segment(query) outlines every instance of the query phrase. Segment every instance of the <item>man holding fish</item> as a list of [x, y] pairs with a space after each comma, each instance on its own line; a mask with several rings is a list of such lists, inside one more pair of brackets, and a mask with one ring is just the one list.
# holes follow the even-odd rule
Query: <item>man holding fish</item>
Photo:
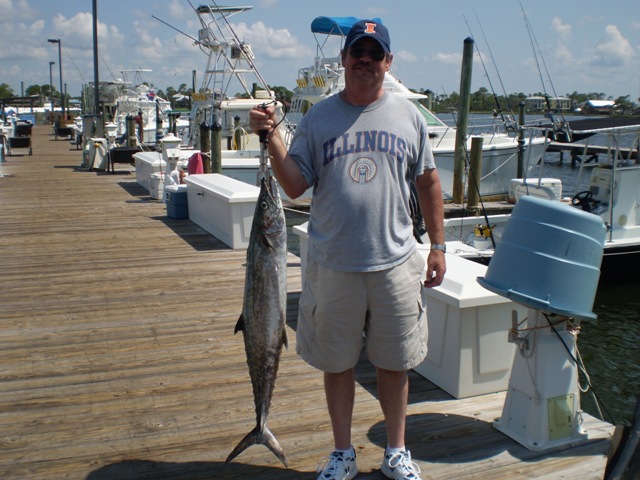
[[[334, 438], [334, 448], [319, 475], [318, 480], [349, 480], [357, 475], [355, 451], [351, 443], [351, 426], [355, 395], [355, 367], [364, 344], [369, 359], [376, 369], [379, 399], [385, 419], [388, 439], [381, 469], [386, 478], [419, 480], [419, 470], [405, 446], [405, 428], [408, 397], [408, 370], [422, 362], [427, 352], [427, 327], [423, 289], [441, 285], [445, 272], [442, 191], [429, 142], [426, 121], [409, 101], [383, 91], [383, 80], [392, 63], [388, 30], [379, 22], [364, 20], [355, 23], [347, 35], [342, 55], [346, 85], [342, 92], [315, 105], [300, 122], [288, 152], [276, 128], [275, 109], [271, 106], [251, 110], [251, 126], [254, 131], [268, 130], [271, 167], [288, 197], [296, 198], [313, 185], [313, 197], [308, 228], [309, 242], [306, 277], [300, 302], [297, 332], [297, 352], [309, 364], [323, 371], [326, 397]], [[422, 280], [426, 262], [417, 251], [409, 205], [411, 181], [415, 183], [422, 212], [432, 245], [426, 264], [426, 280]]]

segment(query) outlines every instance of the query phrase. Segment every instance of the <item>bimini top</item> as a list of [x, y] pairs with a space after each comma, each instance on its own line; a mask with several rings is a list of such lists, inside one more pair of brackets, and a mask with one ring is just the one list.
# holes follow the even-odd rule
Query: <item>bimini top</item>
[[[354, 23], [362, 19], [355, 17], [329, 17], [321, 16], [314, 19], [311, 24], [311, 29], [312, 33], [317, 33], [331, 35], [337, 35], [346, 37]], [[383, 24], [382, 20], [379, 18], [373, 18], [372, 20], [378, 23]]]

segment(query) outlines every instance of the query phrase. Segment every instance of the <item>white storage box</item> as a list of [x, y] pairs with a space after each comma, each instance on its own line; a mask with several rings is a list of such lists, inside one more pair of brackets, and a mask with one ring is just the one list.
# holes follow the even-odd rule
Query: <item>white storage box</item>
[[[155, 173], [160, 173], [165, 171], [166, 165], [159, 152], [138, 152], [133, 155], [135, 164], [136, 176], [136, 182], [148, 191], [151, 191], [151, 175]], [[162, 198], [162, 194], [158, 198]]]
[[158, 200], [163, 200], [164, 190], [164, 173], [160, 172], [151, 174], [148, 182], [149, 188], [149, 193], [151, 198]]
[[[439, 287], [427, 290], [427, 307], [429, 334], [427, 358], [414, 370], [456, 398], [461, 398], [507, 390], [516, 345], [508, 342], [509, 332], [512, 326], [512, 311], [517, 310], [519, 319], [526, 318], [527, 308], [489, 291], [478, 284], [475, 278], [485, 275], [487, 267], [478, 263], [447, 253], [447, 271], [443, 284]], [[420, 249], [424, 257], [428, 256], [428, 247]]]
[[[426, 290], [429, 336], [427, 358], [414, 370], [456, 398], [461, 398], [507, 390], [516, 345], [508, 342], [509, 331], [511, 327], [512, 310], [518, 310], [518, 319], [526, 318], [527, 308], [487, 290], [477, 283], [476, 278], [485, 275], [487, 266], [450, 254], [446, 254], [447, 270], [443, 284], [438, 287]], [[300, 238], [300, 251], [302, 278], [304, 284], [308, 243], [306, 223], [292, 228]], [[420, 245], [419, 249], [425, 259], [429, 252], [429, 247]]]
[[533, 178], [527, 178], [525, 184], [525, 179], [512, 179], [510, 183], [508, 198], [509, 203], [516, 203], [521, 196], [529, 196], [551, 200], [561, 201], [562, 197], [562, 183], [560, 179], [554, 178]]
[[189, 219], [234, 249], [245, 249], [248, 245], [255, 207], [260, 189], [257, 187], [220, 174], [197, 174], [186, 177]]

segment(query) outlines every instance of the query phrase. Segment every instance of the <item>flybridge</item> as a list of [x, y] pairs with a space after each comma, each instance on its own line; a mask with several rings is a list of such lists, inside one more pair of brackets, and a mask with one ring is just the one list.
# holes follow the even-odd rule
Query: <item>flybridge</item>
[[227, 6], [205, 5], [201, 5], [195, 9], [198, 14], [207, 13], [217, 13], [228, 14], [224, 16], [229, 16], [246, 11], [250, 10], [254, 7], [250, 6]]

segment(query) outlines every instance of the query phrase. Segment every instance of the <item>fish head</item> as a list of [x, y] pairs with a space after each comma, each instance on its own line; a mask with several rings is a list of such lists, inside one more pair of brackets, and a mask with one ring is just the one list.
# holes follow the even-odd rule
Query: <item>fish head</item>
[[286, 229], [286, 222], [281, 199], [276, 179], [272, 177], [261, 179], [261, 185], [254, 216], [254, 227], [263, 235], [269, 236], [282, 234]]

